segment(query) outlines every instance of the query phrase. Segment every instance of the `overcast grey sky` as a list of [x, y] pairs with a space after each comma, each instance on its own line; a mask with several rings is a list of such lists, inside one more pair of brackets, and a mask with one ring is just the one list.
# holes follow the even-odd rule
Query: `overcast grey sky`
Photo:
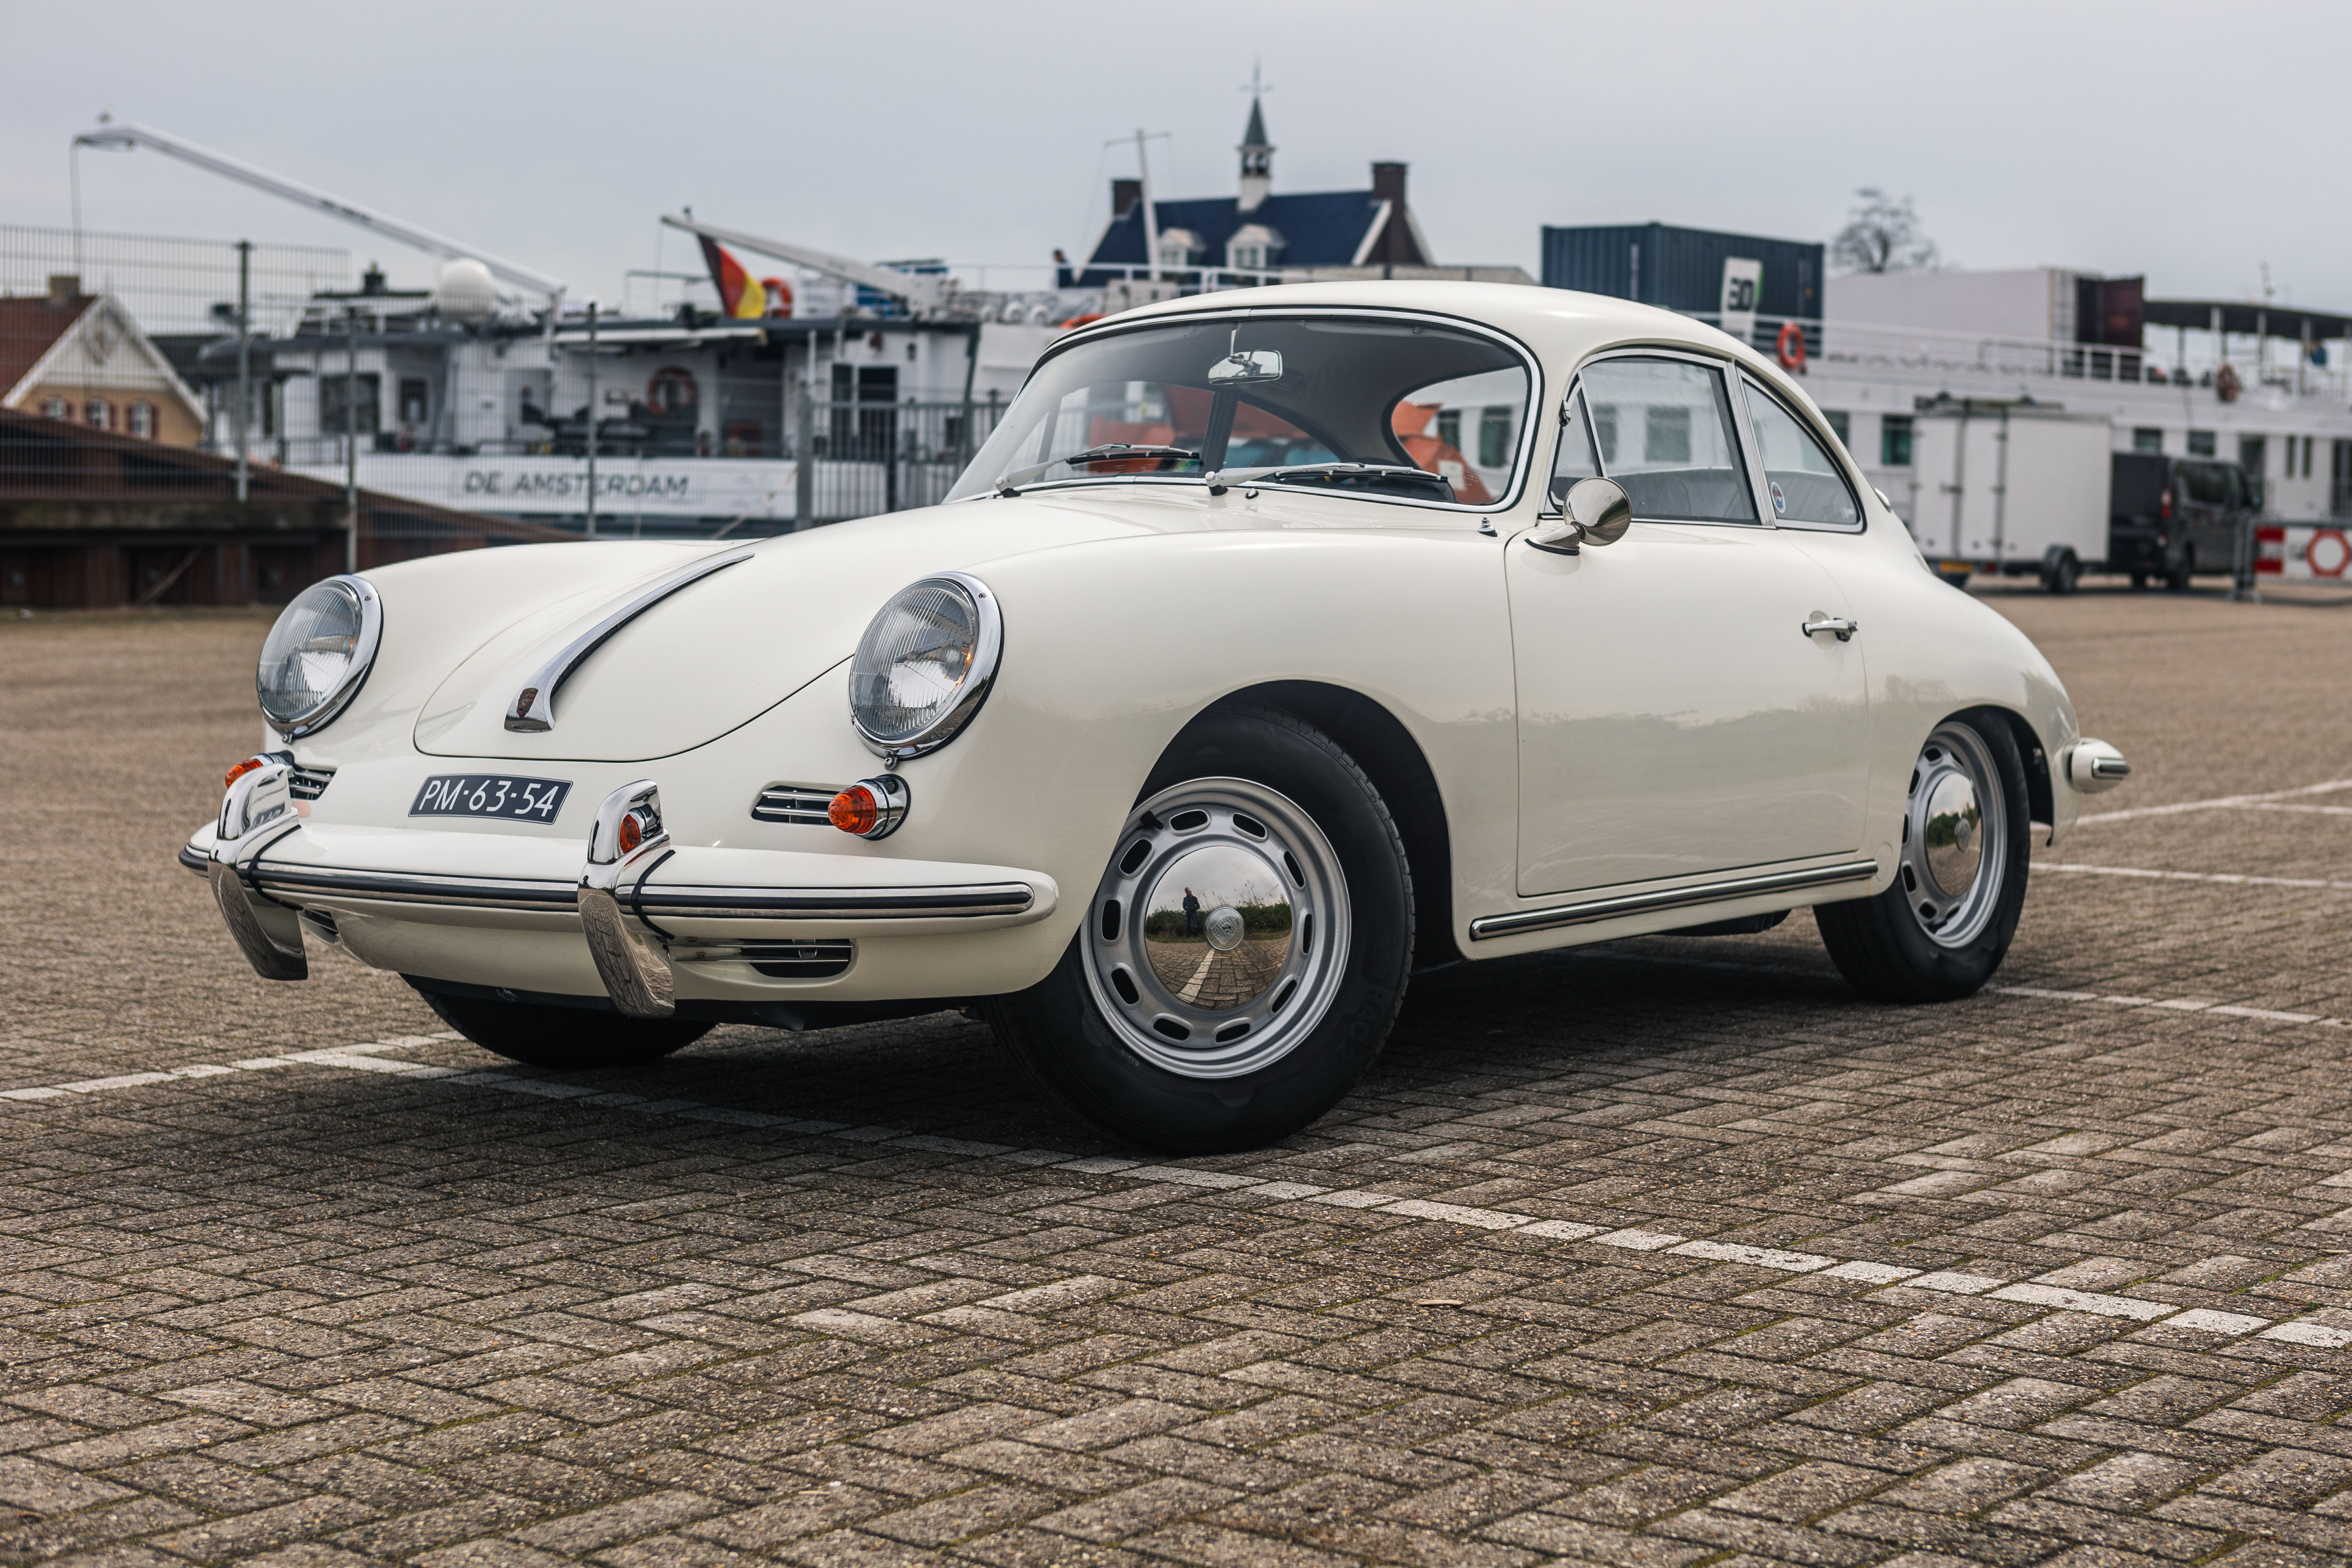
[[[1090, 246], [1106, 215], [1108, 179], [1132, 172], [1133, 152], [1102, 144], [1139, 127], [1174, 134], [1153, 145], [1157, 195], [1228, 193], [1253, 59], [1263, 59], [1277, 190], [1362, 186], [1371, 159], [1409, 162], [1412, 198], [1440, 261], [1536, 264], [1539, 226], [1656, 220], [1797, 238], [1829, 238], [1862, 184], [1909, 195], [1948, 258], [1971, 268], [2054, 263], [2147, 276], [2154, 294], [2248, 296], [2268, 268], [2281, 300], [2352, 310], [2344, 158], [2352, 5], [2311, 4], [1705, 4], [1289, 3], [898, 5], [502, 5], [428, 0], [362, 9], [309, 4], [37, 5], [17, 0], [0, 70], [0, 222], [67, 223], [68, 138], [105, 107], [569, 279], [574, 291], [619, 299], [624, 268], [654, 265], [657, 214], [688, 203], [705, 218], [871, 258], [941, 254], [961, 262], [1031, 261]], [[425, 259], [155, 155], [84, 153], [84, 223], [89, 229], [334, 244], [422, 283]]]

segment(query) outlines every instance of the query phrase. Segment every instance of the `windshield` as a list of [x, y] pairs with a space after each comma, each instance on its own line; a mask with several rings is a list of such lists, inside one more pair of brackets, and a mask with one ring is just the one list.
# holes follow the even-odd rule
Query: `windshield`
[[1437, 323], [1349, 317], [1225, 318], [1135, 330], [1077, 344], [1042, 363], [947, 499], [986, 494], [1005, 479], [1025, 486], [1115, 479], [1134, 482], [1197, 481], [1204, 473], [1299, 467], [1303, 472], [1251, 474], [1252, 482], [1349, 490], [1440, 503], [1488, 506], [1510, 492], [1531, 387], [1523, 356], [1501, 341]]

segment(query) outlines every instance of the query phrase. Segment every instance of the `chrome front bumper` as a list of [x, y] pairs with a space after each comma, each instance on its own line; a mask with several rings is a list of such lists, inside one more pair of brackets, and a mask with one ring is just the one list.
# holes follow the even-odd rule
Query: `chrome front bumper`
[[[306, 978], [300, 914], [388, 918], [421, 925], [580, 932], [606, 994], [617, 1009], [633, 1016], [667, 1017], [677, 1007], [676, 963], [718, 944], [857, 935], [931, 936], [1026, 924], [1052, 914], [1059, 895], [1052, 877], [1010, 868], [824, 853], [677, 846], [662, 826], [657, 786], [641, 780], [606, 796], [578, 869], [558, 876], [551, 862], [580, 850], [558, 841], [311, 824], [285, 810], [264, 818], [275, 798], [264, 782], [259, 810], [233, 814], [226, 800], [221, 820], [200, 830], [178, 854], [181, 864], [208, 878], [238, 947], [265, 979]], [[418, 860], [459, 858], [509, 874], [464, 875], [416, 868]], [[241, 778], [230, 793], [270, 773], [268, 767]]]

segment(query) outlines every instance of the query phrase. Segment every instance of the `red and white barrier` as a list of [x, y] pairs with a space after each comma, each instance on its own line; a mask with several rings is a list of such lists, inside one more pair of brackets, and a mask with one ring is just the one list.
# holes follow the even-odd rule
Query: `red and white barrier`
[[2255, 571], [2257, 574], [2290, 581], [2352, 582], [2352, 527], [2318, 525], [2269, 524], [2255, 528]]

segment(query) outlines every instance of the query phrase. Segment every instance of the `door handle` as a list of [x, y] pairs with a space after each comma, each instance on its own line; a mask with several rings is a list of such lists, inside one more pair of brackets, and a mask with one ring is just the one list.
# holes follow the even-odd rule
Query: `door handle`
[[1819, 633], [1833, 633], [1840, 643], [1848, 641], [1859, 628], [1858, 622], [1848, 618], [1822, 616], [1801, 623], [1801, 631], [1809, 637]]

